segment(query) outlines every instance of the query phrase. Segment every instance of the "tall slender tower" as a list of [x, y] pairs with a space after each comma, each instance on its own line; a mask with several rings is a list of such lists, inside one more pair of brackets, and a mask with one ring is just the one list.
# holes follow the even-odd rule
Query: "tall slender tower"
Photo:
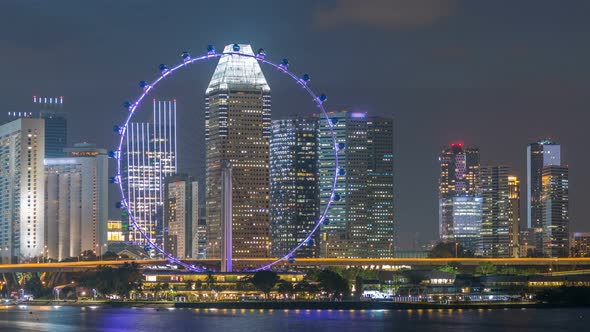
[[367, 193], [368, 245], [370, 249], [366, 257], [387, 258], [393, 258], [394, 240], [394, 180], [393, 119], [389, 118], [370, 116], [367, 121], [368, 172], [367, 177]]
[[510, 171], [509, 167], [501, 165], [502, 166], [487, 166], [480, 169], [481, 188], [483, 201], [482, 240], [483, 242], [483, 256], [490, 257], [511, 257], [511, 251], [511, 211], [510, 188], [509, 175]]
[[0, 126], [0, 250], [0, 263], [14, 263], [23, 262], [42, 255], [44, 251], [44, 211], [45, 193], [44, 170], [44, 119], [21, 118]]
[[40, 108], [39, 113], [39, 117], [45, 119], [45, 158], [56, 158], [65, 157], [67, 153], [63, 151], [67, 144], [67, 114], [62, 111], [64, 99], [63, 96], [57, 97], [47, 97], [33, 96], [33, 102], [35, 106]]
[[[221, 254], [222, 232], [222, 163], [225, 159], [232, 164], [232, 203], [233, 223], [232, 228], [233, 258], [267, 257], [269, 252], [269, 149], [271, 133], [271, 91], [257, 61], [253, 58], [234, 55], [224, 55], [220, 59], [205, 94], [206, 108], [206, 165], [206, 219], [208, 230], [208, 243], [207, 258], [219, 258]], [[225, 46], [224, 52], [237, 52], [254, 55], [250, 45], [242, 44], [234, 44]]]
[[542, 169], [541, 177], [542, 181], [540, 203], [541, 201], [542, 245], [542, 252], [544, 256], [553, 257], [569, 257], [569, 174], [567, 166], [547, 166]]
[[[476, 148], [471, 149], [463, 147], [462, 143], [452, 143], [450, 148], [443, 150], [439, 158], [440, 165], [439, 192], [439, 229], [441, 240], [452, 240], [456, 238], [454, 223], [454, 217], [458, 215], [453, 212], [453, 200], [457, 197], [475, 197], [479, 195], [479, 150]], [[477, 202], [472, 205], [476, 206]]]
[[527, 223], [528, 231], [533, 242], [537, 252], [541, 253], [542, 241], [542, 235], [543, 227], [541, 217], [542, 169], [548, 166], [557, 166], [561, 165], [561, 152], [560, 145], [553, 141], [548, 139], [544, 139], [537, 142], [527, 145]]
[[[271, 222], [270, 226], [271, 240], [271, 256], [280, 258], [301, 243], [314, 228], [319, 216], [318, 144], [318, 119], [310, 117], [293, 117], [293, 118], [272, 121], [272, 135], [270, 147], [270, 183], [271, 187], [270, 198], [270, 208]], [[297, 253], [297, 257], [315, 257], [319, 254], [318, 245], [319, 233], [315, 232], [313, 240], [299, 249]]]
[[[124, 160], [125, 164], [124, 169], [125, 185], [130, 209], [132, 210], [138, 224], [147, 234], [150, 242], [162, 245], [163, 241], [163, 179], [177, 173], [176, 120], [176, 101], [159, 101], [153, 100], [153, 117], [149, 123], [129, 123]], [[129, 227], [128, 240], [145, 245], [145, 241], [138, 231]], [[124, 228], [129, 220], [124, 220]]]

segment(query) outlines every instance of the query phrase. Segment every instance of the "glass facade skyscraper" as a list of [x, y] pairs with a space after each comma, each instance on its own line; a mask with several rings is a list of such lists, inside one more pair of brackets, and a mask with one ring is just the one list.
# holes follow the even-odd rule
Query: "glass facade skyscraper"
[[547, 166], [542, 168], [541, 177], [542, 182], [540, 199], [541, 207], [542, 237], [542, 252], [544, 256], [551, 257], [569, 257], [569, 175], [567, 166]]
[[561, 165], [561, 152], [560, 145], [553, 141], [548, 139], [544, 139], [530, 144], [527, 147], [527, 231], [534, 243], [537, 252], [540, 253], [542, 245], [542, 235], [543, 227], [541, 217], [542, 169], [547, 166], [557, 166]]
[[481, 197], [465, 196], [452, 197], [453, 215], [453, 239], [465, 248], [471, 251], [476, 255], [481, 255], [483, 248], [482, 238], [481, 234], [482, 230], [483, 206], [483, 200]]
[[192, 258], [197, 258], [197, 254], [193, 252], [194, 242], [198, 242], [198, 182], [188, 175], [176, 175], [164, 178], [164, 188], [163, 186], [164, 198], [163, 216], [164, 224], [164, 250], [179, 259]]
[[40, 118], [45, 119], [45, 158], [58, 158], [67, 156], [63, 149], [67, 147], [67, 114], [62, 111], [63, 103], [63, 97], [56, 98], [50, 97], [51, 98], [34, 96], [33, 99], [34, 106], [40, 107], [39, 114]]
[[[123, 157], [124, 165], [124, 182], [130, 209], [133, 213], [139, 226], [147, 233], [150, 242], [162, 245], [163, 241], [163, 181], [165, 177], [176, 174], [177, 170], [176, 124], [176, 101], [159, 101], [153, 100], [153, 117], [149, 123], [130, 123], [127, 129], [128, 133]], [[146, 241], [137, 230], [129, 226], [129, 221], [124, 215], [122, 227], [130, 229], [126, 240], [145, 245]]]
[[454, 198], [459, 197], [475, 197], [480, 194], [479, 181], [479, 150], [476, 148], [464, 148], [462, 143], [453, 143], [450, 148], [443, 150], [439, 158], [440, 167], [439, 188], [439, 232], [441, 240], [453, 240], [456, 238], [455, 234], [454, 215]]
[[[272, 133], [270, 145], [270, 214], [271, 256], [276, 257], [282, 257], [302, 242], [313, 229], [319, 217], [319, 193], [318, 150], [319, 146], [318, 135], [318, 118], [306, 117], [299, 117], [272, 121]], [[297, 257], [317, 257], [319, 253], [319, 231], [311, 242], [305, 245], [297, 251]]]
[[[220, 58], [205, 94], [206, 108], [205, 118], [206, 150], [206, 214], [208, 241], [207, 258], [217, 258], [221, 257], [222, 193], [222, 164], [228, 162], [232, 165], [232, 238], [234, 258], [267, 257], [270, 249], [269, 230], [269, 151], [271, 132], [271, 91], [256, 59], [242, 56], [225, 55]], [[239, 52], [254, 55], [250, 45], [239, 44]], [[227, 45], [223, 52], [235, 52], [234, 45]]]

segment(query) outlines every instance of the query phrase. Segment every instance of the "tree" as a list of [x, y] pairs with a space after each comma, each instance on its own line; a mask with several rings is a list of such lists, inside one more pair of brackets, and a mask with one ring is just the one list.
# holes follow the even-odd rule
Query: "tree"
[[438, 268], [439, 271], [450, 273], [457, 274], [457, 269], [454, 267], [449, 265], [445, 265]]
[[490, 262], [481, 262], [476, 268], [475, 270], [476, 274], [484, 275], [485, 276], [495, 274], [497, 270], [494, 264]]
[[32, 273], [31, 278], [26, 279], [23, 287], [26, 293], [31, 295], [36, 298], [40, 298], [49, 295], [50, 291], [44, 286], [37, 273]]
[[455, 258], [453, 257], [465, 258], [474, 257], [473, 253], [460, 244], [455, 242], [440, 242], [432, 248], [429, 254], [429, 258]]
[[278, 292], [281, 294], [285, 295], [289, 295], [293, 294], [294, 290], [293, 284], [292, 283], [287, 281], [282, 281], [284, 282], [279, 283], [278, 288]]
[[330, 294], [335, 298], [342, 298], [343, 296], [347, 296], [350, 292], [348, 281], [339, 274], [333, 271], [327, 269], [320, 272], [318, 276], [318, 280], [320, 284], [321, 289]]
[[255, 273], [253, 277], [249, 280], [253, 284], [256, 289], [264, 293], [266, 298], [269, 299], [270, 292], [275, 285], [279, 280], [279, 276], [275, 272], [268, 270], [263, 270]]
[[294, 288], [294, 291], [299, 294], [306, 293], [304, 294], [309, 294], [313, 296], [319, 292], [319, 288], [314, 284], [309, 283], [309, 282], [305, 280], [296, 284]]

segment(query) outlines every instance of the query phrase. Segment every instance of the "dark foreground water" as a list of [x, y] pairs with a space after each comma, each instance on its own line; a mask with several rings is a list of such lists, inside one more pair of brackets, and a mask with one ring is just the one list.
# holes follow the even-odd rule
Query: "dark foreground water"
[[590, 331], [590, 308], [554, 309], [536, 309], [450, 310], [446, 309], [420, 310], [397, 310], [391, 311], [377, 310], [345, 311], [333, 310], [259, 310], [237, 309], [177, 309], [123, 308], [30, 306], [10, 307], [0, 306], [0, 331], [154, 331], [215, 331], [219, 332], [246, 331], [264, 332], [269, 331], [327, 332], [364, 331], [506, 331]]

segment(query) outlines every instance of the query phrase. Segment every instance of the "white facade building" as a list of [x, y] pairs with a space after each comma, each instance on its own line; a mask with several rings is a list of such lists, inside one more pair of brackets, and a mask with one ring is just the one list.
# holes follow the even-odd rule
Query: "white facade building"
[[101, 255], [106, 252], [108, 211], [108, 158], [105, 150], [96, 148], [89, 144], [78, 144], [73, 148], [64, 149], [69, 157], [61, 158], [45, 158], [45, 183], [47, 200], [45, 205], [46, 243], [46, 257], [51, 259], [62, 260], [69, 257], [75, 257], [88, 250], [94, 251], [96, 255]]
[[41, 257], [44, 249], [44, 210], [43, 203], [45, 199], [43, 168], [44, 146], [44, 119], [22, 118], [0, 126], [0, 263], [12, 263], [23, 262]]

